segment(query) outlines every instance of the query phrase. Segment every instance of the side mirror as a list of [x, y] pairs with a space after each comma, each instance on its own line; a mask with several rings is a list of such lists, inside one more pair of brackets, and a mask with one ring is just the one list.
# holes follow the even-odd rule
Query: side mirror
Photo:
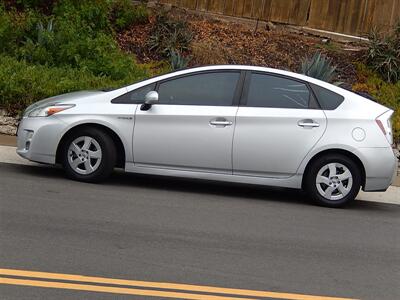
[[150, 109], [152, 105], [157, 104], [159, 100], [159, 96], [158, 92], [154, 91], [149, 91], [145, 96], [145, 103], [141, 105], [141, 109], [142, 111], [146, 111]]

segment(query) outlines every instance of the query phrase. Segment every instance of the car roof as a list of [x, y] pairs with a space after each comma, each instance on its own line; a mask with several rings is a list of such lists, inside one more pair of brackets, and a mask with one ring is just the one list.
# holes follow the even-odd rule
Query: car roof
[[144, 85], [150, 84], [154, 82], [171, 78], [178, 76], [204, 71], [231, 70], [246, 70], [263, 72], [280, 75], [286, 76], [304, 81], [318, 85], [333, 91], [344, 96], [350, 92], [346, 90], [331, 84], [308, 76], [301, 74], [289, 71], [284, 70], [265, 67], [246, 65], [207, 65], [209, 66], [204, 66], [189, 68], [171, 72], [158, 76], [130, 85], [126, 87], [128, 91], [130, 91]]

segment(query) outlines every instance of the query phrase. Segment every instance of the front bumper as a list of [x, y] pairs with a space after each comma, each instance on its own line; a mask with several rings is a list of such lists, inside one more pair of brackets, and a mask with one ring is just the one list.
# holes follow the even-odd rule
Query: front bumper
[[22, 157], [32, 161], [49, 164], [55, 164], [56, 160], [56, 155], [58, 144], [61, 138], [64, 128], [67, 126], [55, 116], [49, 117], [23, 118], [19, 125], [17, 135], [17, 153]]
[[379, 191], [385, 191], [394, 181], [397, 174], [398, 161], [396, 157], [392, 148], [389, 147], [385, 148], [359, 148], [353, 153], [360, 158], [364, 166], [366, 178], [365, 182], [364, 191], [368, 192]]

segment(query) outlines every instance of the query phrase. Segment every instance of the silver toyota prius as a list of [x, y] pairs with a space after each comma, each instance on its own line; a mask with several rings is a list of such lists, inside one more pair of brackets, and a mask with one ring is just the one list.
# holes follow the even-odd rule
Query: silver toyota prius
[[107, 178], [116, 166], [130, 172], [294, 188], [305, 189], [318, 204], [333, 207], [343, 206], [355, 198], [361, 188], [369, 192], [386, 190], [393, 181], [397, 162], [392, 148], [393, 142], [391, 119], [393, 110], [351, 92], [321, 81], [298, 74], [280, 70], [249, 66], [209, 66], [183, 70], [156, 77], [111, 91], [82, 91], [52, 97], [38, 102], [28, 107], [25, 111], [18, 130], [18, 154], [32, 161], [49, 164], [61, 164], [70, 178], [87, 182], [98, 182]]

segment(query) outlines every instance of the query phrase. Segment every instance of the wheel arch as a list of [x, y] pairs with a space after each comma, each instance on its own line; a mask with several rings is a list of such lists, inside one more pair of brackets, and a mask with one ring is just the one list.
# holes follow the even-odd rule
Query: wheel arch
[[126, 151], [123, 143], [121, 139], [115, 131], [108, 127], [104, 125], [96, 123], [82, 123], [84, 124], [79, 124], [70, 128], [64, 133], [59, 142], [57, 146], [56, 157], [56, 163], [61, 163], [62, 146], [63, 146], [67, 138], [72, 134], [84, 128], [96, 128], [108, 134], [112, 139], [116, 147], [117, 151], [117, 158], [116, 167], [121, 168], [125, 168], [126, 155]]
[[361, 171], [361, 177], [362, 187], [365, 187], [366, 179], [366, 173], [365, 168], [361, 160], [358, 156], [351, 152], [343, 149], [338, 148], [336, 149], [328, 149], [317, 153], [308, 161], [303, 173], [302, 180], [302, 188], [304, 188], [305, 179], [313, 162], [319, 158], [329, 154], [340, 154], [345, 156], [349, 158], [355, 162], [357, 164]]

